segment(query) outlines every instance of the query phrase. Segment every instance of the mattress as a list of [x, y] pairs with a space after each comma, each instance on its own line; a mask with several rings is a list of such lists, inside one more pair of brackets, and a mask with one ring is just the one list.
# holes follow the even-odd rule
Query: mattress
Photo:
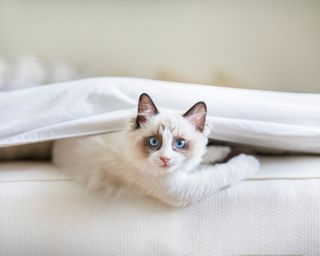
[[289, 157], [261, 157], [262, 171], [251, 179], [243, 181], [238, 185], [221, 191], [215, 195], [197, 204], [183, 208], [172, 208], [151, 199], [134, 196], [127, 198], [108, 199], [101, 193], [90, 192], [63, 174], [49, 162], [13, 162], [0, 164], [0, 255], [154, 255], [320, 255], [320, 156], [291, 156]]

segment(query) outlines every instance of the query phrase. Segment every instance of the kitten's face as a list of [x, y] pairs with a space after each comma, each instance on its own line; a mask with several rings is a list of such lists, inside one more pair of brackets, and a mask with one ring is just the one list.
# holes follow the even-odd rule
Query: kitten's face
[[131, 159], [136, 168], [145, 175], [157, 176], [173, 172], [178, 169], [188, 171], [200, 162], [201, 158], [204, 153], [207, 142], [207, 138], [203, 133], [205, 121], [206, 107], [204, 103], [200, 102], [194, 105], [184, 116], [171, 113], [159, 113], [151, 99], [148, 95], [142, 94], [139, 100], [138, 115], [135, 121], [135, 127], [128, 132], [128, 141], [131, 154]]

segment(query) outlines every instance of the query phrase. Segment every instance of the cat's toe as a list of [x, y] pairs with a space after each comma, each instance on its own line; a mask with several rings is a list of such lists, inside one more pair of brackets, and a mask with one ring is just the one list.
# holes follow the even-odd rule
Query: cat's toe
[[225, 156], [228, 156], [226, 155], [230, 154], [231, 150], [231, 148], [227, 146], [222, 146], [224, 147], [221, 147], [222, 154]]
[[247, 155], [246, 154], [246, 159], [248, 166], [248, 170], [250, 171], [250, 175], [252, 175], [258, 172], [259, 172], [260, 168], [260, 163], [258, 159], [253, 156]]
[[243, 170], [246, 174], [246, 177], [248, 174], [248, 176], [252, 175], [256, 173], [260, 170], [260, 163], [258, 159], [253, 156], [244, 154], [241, 154], [231, 159], [231, 161], [236, 162], [237, 169]]

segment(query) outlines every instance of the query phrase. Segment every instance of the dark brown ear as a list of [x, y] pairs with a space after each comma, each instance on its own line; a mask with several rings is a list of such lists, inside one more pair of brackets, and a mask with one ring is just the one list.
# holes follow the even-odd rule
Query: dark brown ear
[[150, 117], [159, 113], [154, 103], [149, 95], [145, 93], [144, 93], [140, 95], [138, 105], [138, 112], [136, 120], [137, 129], [141, 127], [141, 124], [145, 123]]
[[205, 103], [203, 102], [198, 102], [189, 109], [183, 116], [189, 121], [193, 124], [198, 131], [202, 132], [204, 128], [206, 117], [207, 108]]

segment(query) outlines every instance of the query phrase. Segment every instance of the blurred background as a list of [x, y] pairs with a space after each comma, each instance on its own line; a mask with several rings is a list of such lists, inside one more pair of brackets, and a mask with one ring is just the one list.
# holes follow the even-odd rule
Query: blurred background
[[299, 92], [320, 92], [320, 1], [296, 0], [244, 1], [166, 0], [162, 1], [150, 0], [120, 0], [116, 1], [88, 0], [55, 0], [0, 0], [0, 88], [7, 90], [17, 89], [39, 84], [96, 76], [127, 76], [234, 87]]

